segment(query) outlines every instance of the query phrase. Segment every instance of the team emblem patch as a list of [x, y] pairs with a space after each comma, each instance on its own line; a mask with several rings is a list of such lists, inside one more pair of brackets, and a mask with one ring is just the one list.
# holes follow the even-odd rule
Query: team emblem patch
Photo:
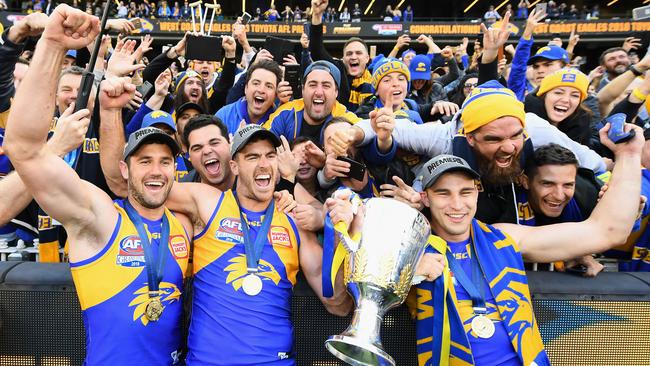
[[241, 227], [240, 218], [225, 218], [220, 221], [219, 226], [216, 232], [216, 239], [228, 242], [235, 244], [240, 244], [243, 240], [243, 232]]
[[576, 80], [576, 74], [571, 73], [567, 73], [563, 75], [561, 81], [564, 82], [575, 82]]
[[277, 245], [286, 247], [291, 248], [293, 247], [290, 234], [287, 228], [279, 226], [272, 226], [268, 234], [268, 238], [272, 245]]
[[120, 241], [118, 253], [116, 260], [116, 264], [126, 267], [141, 267], [145, 266], [146, 260], [145, 262], [144, 251], [139, 236], [135, 235], [131, 235], [124, 238]]
[[175, 235], [170, 238], [170, 247], [174, 257], [179, 258], [185, 258], [189, 255], [187, 243], [185, 239], [182, 235]]

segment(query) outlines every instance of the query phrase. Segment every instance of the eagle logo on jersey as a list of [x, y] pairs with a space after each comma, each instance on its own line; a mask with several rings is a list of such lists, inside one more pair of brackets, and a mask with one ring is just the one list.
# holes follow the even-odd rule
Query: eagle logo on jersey
[[[232, 263], [223, 270], [229, 273], [226, 279], [226, 283], [231, 283], [236, 292], [241, 288], [243, 279], [248, 274], [245, 254], [241, 254], [230, 259], [229, 262]], [[280, 281], [281, 277], [274, 267], [268, 262], [260, 258], [258, 269], [259, 270], [256, 274], [261, 277], [261, 279], [266, 281], [271, 280], [276, 286]]]
[[[150, 322], [144, 314], [147, 305], [149, 301], [149, 289], [147, 284], [134, 292], [134, 295], [138, 295], [130, 302], [129, 307], [134, 306], [133, 321], [140, 320], [145, 327]], [[161, 301], [163, 305], [163, 308], [175, 301], [179, 301], [181, 293], [177, 286], [168, 282], [161, 282], [159, 288], [161, 292]], [[164, 310], [163, 315], [164, 317]]]

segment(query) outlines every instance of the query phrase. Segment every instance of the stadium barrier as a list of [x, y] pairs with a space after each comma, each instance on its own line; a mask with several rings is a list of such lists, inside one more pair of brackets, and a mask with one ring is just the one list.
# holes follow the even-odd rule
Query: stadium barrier
[[[533, 305], [544, 341], [553, 365], [626, 365], [647, 365], [650, 343], [650, 273], [603, 273], [593, 280], [556, 272], [529, 272], [529, 280], [533, 298]], [[82, 364], [85, 352], [84, 329], [79, 305], [68, 265], [64, 263], [50, 264], [30, 262], [0, 262], [0, 366], [58, 366]], [[341, 318], [328, 314], [305, 282], [301, 280], [295, 288], [292, 304], [298, 365], [324, 366], [343, 365], [327, 352], [323, 344], [328, 336], [341, 333], [350, 322], [350, 318]], [[395, 359], [398, 365], [417, 365], [415, 327], [406, 307], [399, 307], [386, 315], [382, 330], [382, 337], [385, 348]]]

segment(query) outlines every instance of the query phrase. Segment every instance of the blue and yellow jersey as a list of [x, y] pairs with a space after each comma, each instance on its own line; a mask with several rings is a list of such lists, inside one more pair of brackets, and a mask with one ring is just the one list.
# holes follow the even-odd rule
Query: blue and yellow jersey
[[[246, 120], [246, 124], [250, 124], [254, 123], [250, 119], [248, 112], [247, 100], [243, 97], [237, 101], [224, 106], [217, 111], [215, 115], [222, 120], [222, 122], [227, 126], [228, 132], [234, 134], [237, 130], [242, 120]], [[272, 105], [262, 117], [258, 120], [256, 124], [263, 125], [267, 122], [270, 116], [275, 110], [275, 106]]]
[[[304, 107], [304, 99], [297, 99], [288, 102], [279, 107], [275, 112], [270, 115], [268, 121], [263, 124], [263, 127], [272, 131], [278, 136], [285, 136], [288, 141], [292, 141], [301, 135], [301, 127], [303, 119]], [[336, 101], [332, 111], [323, 124], [324, 125], [334, 117], [346, 117], [350, 122], [354, 124], [362, 120], [353, 113], [347, 110], [344, 105]]]
[[[164, 310], [160, 319], [151, 323], [144, 314], [148, 301], [148, 281], [143, 248], [136, 229], [121, 205], [117, 200], [115, 206], [119, 214], [113, 234], [101, 252], [86, 260], [70, 264], [73, 278], [81, 306], [86, 333], [86, 355], [85, 365], [171, 365], [179, 362], [179, 350], [181, 346], [181, 328], [182, 308], [181, 293], [189, 259], [190, 242], [182, 224], [169, 211], [165, 209], [170, 225], [170, 234], [163, 278], [160, 284], [161, 298]], [[159, 233], [155, 226], [160, 226], [161, 220], [153, 222], [143, 219], [148, 231]], [[158, 258], [159, 234], [150, 237], [155, 258]]]
[[176, 168], [175, 182], [181, 182], [182, 180], [193, 168], [189, 160], [189, 156], [187, 155], [180, 154], [176, 158], [176, 163], [175, 161]]
[[[240, 223], [240, 210], [231, 190], [223, 194], [204, 230], [194, 238], [194, 253], [193, 257], [194, 287], [192, 317], [189, 333], [187, 365], [294, 365], [293, 346], [293, 329], [290, 317], [290, 301], [299, 266], [298, 252], [300, 240], [297, 228], [292, 219], [282, 212], [275, 211], [258, 266], [263, 284], [262, 292], [255, 296], [246, 295], [241, 287], [247, 272], [243, 233]], [[242, 211], [250, 227], [250, 239], [255, 241], [264, 213]]]
[[650, 229], [647, 224], [650, 219], [650, 172], [646, 169], [642, 169], [641, 190], [641, 195], [645, 196], [648, 200], [641, 211], [641, 215], [637, 221], [625, 244], [606, 252], [606, 255], [624, 260], [619, 263], [619, 271], [624, 272], [650, 272]]

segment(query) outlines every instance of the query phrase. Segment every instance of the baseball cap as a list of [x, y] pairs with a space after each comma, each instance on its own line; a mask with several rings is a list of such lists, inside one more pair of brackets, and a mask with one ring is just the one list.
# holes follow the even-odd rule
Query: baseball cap
[[280, 139], [272, 132], [264, 128], [259, 125], [253, 124], [249, 124], [236, 131], [233, 137], [231, 145], [231, 155], [234, 159], [235, 154], [245, 147], [252, 138], [257, 137], [271, 141], [275, 148], [281, 145]]
[[553, 45], [549, 45], [551, 46], [546, 46], [539, 49], [534, 56], [530, 57], [526, 65], [531, 65], [541, 59], [552, 60], [562, 60], [565, 64], [569, 62], [569, 57], [567, 51], [560, 47]]
[[127, 160], [127, 158], [138, 150], [142, 146], [148, 143], [157, 142], [168, 145], [172, 151], [174, 157], [178, 155], [180, 151], [180, 148], [174, 139], [159, 129], [154, 127], [145, 127], [134, 132], [129, 136], [128, 141], [124, 149], [123, 160]]
[[412, 80], [431, 80], [431, 62], [429, 57], [425, 55], [417, 55], [413, 57], [410, 63], [409, 68], [411, 75]]
[[480, 175], [470, 167], [468, 163], [462, 158], [456, 156], [443, 154], [435, 157], [426, 162], [421, 169], [419, 176], [422, 182], [422, 189], [425, 189], [431, 186], [445, 173], [453, 171], [459, 171], [466, 172], [475, 179], [479, 179]]
[[156, 110], [147, 114], [143, 119], [142, 128], [149, 127], [159, 124], [163, 124], [169, 126], [175, 133], [177, 130], [172, 117], [169, 113], [160, 110]]
[[195, 103], [191, 102], [187, 102], [183, 104], [176, 110], [176, 115], [178, 116], [182, 114], [185, 111], [189, 109], [193, 109], [199, 112], [199, 114], [204, 114], [205, 112], [201, 106]]
[[303, 81], [306, 80], [309, 73], [315, 70], [323, 70], [331, 74], [338, 88], [340, 87], [341, 77], [339, 69], [335, 65], [328, 61], [320, 60], [312, 63], [305, 69], [303, 77]]
[[77, 57], [77, 51], [75, 50], [68, 50], [66, 53], [65, 57], [70, 57], [76, 59]]

